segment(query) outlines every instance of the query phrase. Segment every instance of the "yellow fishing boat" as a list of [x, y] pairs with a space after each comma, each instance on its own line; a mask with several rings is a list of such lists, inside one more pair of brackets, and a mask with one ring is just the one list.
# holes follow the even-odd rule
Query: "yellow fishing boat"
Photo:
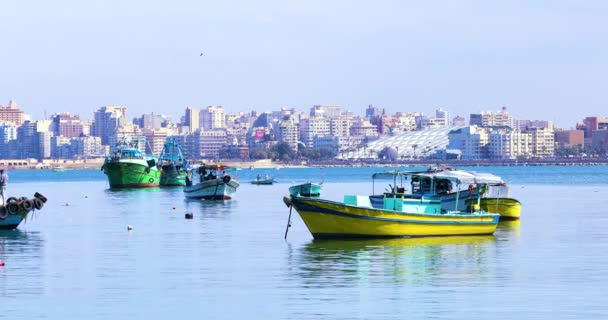
[[315, 239], [338, 238], [395, 237], [451, 236], [458, 235], [489, 235], [495, 232], [499, 219], [499, 215], [494, 213], [480, 212], [466, 212], [460, 211], [448, 212], [442, 211], [440, 201], [430, 200], [395, 198], [384, 198], [384, 209], [372, 208], [368, 196], [345, 196], [345, 203], [319, 199], [300, 197], [286, 196], [283, 201], [297, 211]]
[[481, 209], [486, 211], [493, 212], [500, 214], [502, 220], [515, 220], [520, 219], [521, 213], [521, 204], [518, 200], [511, 198], [484, 198], [486, 197], [480, 199], [480, 205]]

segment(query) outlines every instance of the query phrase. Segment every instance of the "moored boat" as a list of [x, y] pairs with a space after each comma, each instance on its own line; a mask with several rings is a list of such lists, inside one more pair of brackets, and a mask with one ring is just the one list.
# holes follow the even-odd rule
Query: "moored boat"
[[517, 200], [512, 198], [496, 197], [498, 198], [487, 197], [489, 198], [484, 197], [480, 199], [480, 207], [482, 210], [494, 212], [500, 214], [501, 218], [500, 217], [501, 221], [506, 220], [515, 220], [520, 219], [521, 215], [521, 203]]
[[[341, 202], [287, 195], [283, 201], [298, 212], [314, 238], [388, 237], [452, 236], [459, 235], [489, 235], [495, 232], [500, 217], [498, 214], [481, 210], [479, 205], [480, 193], [476, 194], [477, 203], [470, 203], [467, 210], [459, 210], [460, 185], [476, 186], [479, 190], [486, 188], [488, 184], [497, 182], [500, 178], [487, 174], [474, 175], [467, 172], [456, 172], [450, 170], [443, 172], [401, 172], [395, 171], [386, 173], [392, 175], [395, 187], [391, 185], [392, 193], [383, 194], [381, 207], [372, 204], [373, 196], [345, 195], [343, 203]], [[442, 202], [442, 195], [447, 192], [452, 192], [451, 185], [455, 185], [455, 201], [452, 208], [446, 208]], [[402, 181], [412, 180], [413, 194], [406, 194], [402, 183], [402, 188], [396, 188], [398, 179]]]
[[159, 158], [158, 168], [160, 169], [160, 186], [186, 186], [186, 177], [188, 173], [188, 163], [184, 157], [181, 149], [178, 143], [174, 139], [173, 137], [169, 137], [166, 141], [162, 152]]
[[382, 194], [375, 194], [370, 197], [371, 205], [376, 208], [383, 208], [383, 198], [390, 197], [399, 197], [423, 199], [429, 198], [439, 198], [443, 211], [455, 210], [464, 211], [470, 208], [471, 202], [485, 207], [481, 209], [492, 212], [501, 213], [485, 206], [485, 199], [494, 195], [499, 197], [508, 191], [504, 182], [501, 178], [492, 174], [446, 168], [442, 169], [431, 168], [423, 171], [392, 171], [373, 174], [374, 181], [379, 178], [390, 178], [394, 185], [389, 184], [390, 190]]
[[16, 229], [20, 223], [25, 220], [32, 211], [41, 210], [47, 200], [47, 198], [36, 192], [33, 198], [29, 198], [23, 197], [18, 199], [14, 197], [8, 198], [5, 204], [0, 206], [0, 229]]
[[466, 212], [460, 211], [442, 212], [440, 202], [428, 200], [395, 198], [384, 198], [384, 209], [372, 208], [368, 196], [351, 196], [347, 195], [344, 202], [339, 202], [313, 198], [288, 196], [284, 197], [284, 202], [296, 210], [315, 239], [336, 238], [366, 238], [440, 236], [469, 235], [489, 235], [494, 233], [499, 220], [499, 214], [483, 212]]
[[322, 184], [319, 184], [308, 182], [305, 183], [296, 185], [290, 187], [289, 189], [289, 193], [291, 196], [314, 197], [320, 197], [321, 192], [322, 188]]
[[199, 182], [194, 184], [190, 176], [187, 177], [183, 191], [186, 197], [192, 199], [217, 200], [230, 200], [240, 185], [236, 178], [225, 173], [230, 169], [220, 165], [206, 165], [204, 164], [192, 170], [192, 176], [197, 175], [199, 176]]
[[271, 185], [275, 182], [274, 178], [272, 178], [267, 175], [266, 174], [263, 178], [259, 175], [258, 175], [255, 180], [250, 181], [251, 184], [258, 185]]
[[115, 150], [112, 156], [106, 157], [102, 169], [107, 176], [110, 188], [130, 188], [153, 187], [158, 187], [160, 182], [160, 172], [156, 165], [156, 160], [153, 158], [146, 158], [138, 148], [137, 144], [129, 143], [123, 141], [117, 145]]

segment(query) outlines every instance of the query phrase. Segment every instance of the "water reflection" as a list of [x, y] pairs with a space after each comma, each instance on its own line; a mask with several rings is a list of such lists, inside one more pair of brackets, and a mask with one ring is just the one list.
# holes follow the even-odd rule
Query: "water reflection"
[[44, 240], [39, 232], [23, 232], [19, 230], [0, 230], [0, 258], [6, 262], [6, 267], [0, 267], [0, 297], [8, 297], [26, 294], [31, 294], [38, 295], [43, 293], [44, 289], [44, 283], [42, 279], [43, 272], [40, 263], [43, 259], [43, 249]]
[[293, 272], [304, 281], [304, 286], [329, 287], [356, 286], [362, 282], [378, 284], [404, 283], [415, 284], [430, 284], [447, 278], [456, 284], [467, 285], [467, 281], [481, 277], [488, 269], [488, 260], [494, 255], [495, 239], [492, 235], [467, 237], [440, 237], [375, 240], [333, 240], [313, 241], [303, 246], [298, 254], [291, 256], [295, 260]]
[[192, 212], [196, 216], [197, 214], [206, 217], [217, 219], [223, 219], [228, 217], [232, 212], [238, 208], [238, 201], [234, 200], [228, 200], [224, 201], [218, 200], [202, 200], [185, 198], [185, 208], [187, 212]]
[[17, 229], [12, 230], [0, 230], [0, 258], [5, 257], [8, 255], [16, 253], [30, 253], [34, 251], [40, 251], [43, 241], [39, 232], [24, 232]]
[[511, 221], [500, 221], [497, 227], [497, 231], [495, 232], [502, 234], [515, 235], [513, 236], [519, 237], [521, 230], [521, 220], [513, 220]]

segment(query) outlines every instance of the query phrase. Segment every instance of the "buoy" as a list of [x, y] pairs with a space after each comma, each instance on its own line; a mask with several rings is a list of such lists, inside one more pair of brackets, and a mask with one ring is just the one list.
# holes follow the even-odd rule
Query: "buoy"
[[134, 228], [130, 225], [128, 225], [127, 228], [128, 231], [130, 231]]
[[86, 196], [85, 194], [85, 198], [88, 198], [87, 194]]
[[3, 260], [0, 260], [0, 267], [6, 266], [5, 265], [5, 264]]
[[171, 208], [174, 210], [177, 208], [174, 206]]
[[193, 219], [193, 214], [191, 213], [186, 213], [185, 216], [186, 219]]

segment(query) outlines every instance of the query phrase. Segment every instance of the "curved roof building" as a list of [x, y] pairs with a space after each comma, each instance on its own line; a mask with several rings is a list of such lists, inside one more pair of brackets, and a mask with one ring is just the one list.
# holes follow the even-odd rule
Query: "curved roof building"
[[387, 148], [392, 148], [396, 150], [398, 154], [398, 158], [405, 159], [428, 156], [438, 151], [445, 151], [449, 143], [449, 132], [457, 129], [464, 128], [461, 126], [454, 126], [450, 127], [406, 132], [393, 136], [383, 137], [346, 154], [337, 156], [340, 158], [344, 157], [349, 159], [372, 158], [378, 158], [378, 153]]

